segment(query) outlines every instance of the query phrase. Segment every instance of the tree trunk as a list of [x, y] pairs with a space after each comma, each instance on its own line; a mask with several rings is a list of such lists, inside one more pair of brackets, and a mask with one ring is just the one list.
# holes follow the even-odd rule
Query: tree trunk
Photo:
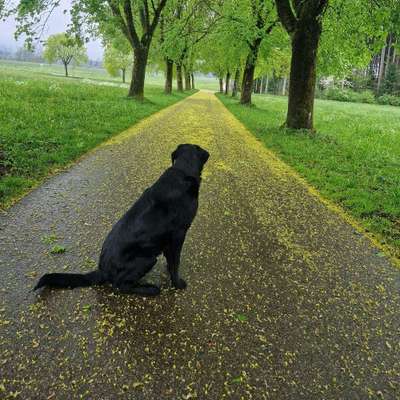
[[263, 94], [265, 93], [265, 89], [267, 80], [267, 78], [268, 77], [264, 76], [262, 78], [261, 91], [262, 95]]
[[285, 77], [283, 78], [282, 91], [282, 95], [285, 96], [286, 92], [286, 90], [287, 78]]
[[144, 47], [134, 49], [134, 63], [132, 73], [132, 78], [129, 91], [128, 96], [140, 101], [144, 100], [144, 88], [146, 68], [147, 64], [148, 52], [148, 48]]
[[251, 98], [253, 87], [254, 74], [256, 62], [258, 54], [259, 47], [261, 42], [261, 38], [257, 38], [251, 47], [248, 55], [246, 59], [246, 62], [243, 74], [242, 86], [240, 103], [244, 105], [251, 105]]
[[384, 73], [384, 68], [385, 54], [386, 46], [382, 49], [381, 53], [379, 67], [378, 79], [377, 84], [377, 92], [379, 93]]
[[389, 34], [389, 36], [387, 48], [386, 65], [386, 69], [384, 74], [386, 77], [387, 73], [388, 67], [390, 64], [390, 57], [392, 45], [392, 34]]
[[164, 93], [167, 94], [171, 94], [172, 92], [173, 71], [173, 60], [172, 60], [167, 57], [165, 60], [166, 64], [166, 69], [165, 86]]
[[223, 85], [223, 79], [221, 78], [219, 78], [219, 85], [220, 89], [219, 92], [222, 93], [224, 92]]
[[230, 79], [230, 72], [228, 71], [226, 75], [225, 88], [225, 95], [228, 95], [229, 91]]
[[190, 78], [190, 74], [185, 68], [185, 75], [184, 73], [185, 79], [185, 90], [191, 90]]
[[313, 115], [314, 99], [316, 79], [316, 63], [319, 41], [322, 29], [321, 22], [317, 20], [307, 21], [297, 28], [292, 37], [292, 52], [290, 76], [289, 87], [289, 95], [288, 110], [286, 122], [286, 127], [294, 129], [313, 129]]
[[192, 72], [191, 77], [191, 85], [192, 89], [195, 89], [194, 72], [193, 74]]
[[68, 63], [64, 62], [63, 65], [64, 63], [65, 72], [65, 76], [68, 77]]
[[236, 97], [237, 96], [238, 88], [238, 83], [240, 76], [240, 70], [238, 67], [235, 72], [234, 80], [233, 85], [232, 93], [232, 97]]
[[255, 67], [255, 65], [247, 60], [246, 63], [243, 74], [242, 87], [240, 103], [244, 105], [251, 105], [251, 98], [253, 87], [253, 79]]
[[179, 92], [183, 92], [183, 85], [182, 70], [182, 66], [181, 64], [177, 64], [176, 66], [177, 84], [177, 89]]
[[120, 71], [122, 71], [122, 82], [125, 83], [125, 77], [126, 69], [124, 68]]
[[268, 94], [269, 78], [267, 74], [266, 79], [264, 93]]

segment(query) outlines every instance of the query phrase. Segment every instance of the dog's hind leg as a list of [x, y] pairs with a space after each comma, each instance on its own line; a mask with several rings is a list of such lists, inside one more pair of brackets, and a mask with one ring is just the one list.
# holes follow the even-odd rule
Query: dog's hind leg
[[187, 285], [185, 281], [179, 277], [179, 269], [181, 252], [185, 238], [186, 231], [182, 231], [176, 232], [169, 242], [163, 253], [166, 258], [167, 262], [167, 267], [170, 274], [172, 285], [177, 289], [185, 289]]
[[133, 260], [124, 272], [120, 274], [113, 286], [117, 288], [121, 293], [128, 294], [138, 294], [144, 296], [155, 296], [160, 294], [160, 290], [157, 286], [149, 284], [140, 284], [139, 281], [143, 276], [153, 268], [157, 261], [157, 257], [146, 258], [142, 257], [138, 257]]

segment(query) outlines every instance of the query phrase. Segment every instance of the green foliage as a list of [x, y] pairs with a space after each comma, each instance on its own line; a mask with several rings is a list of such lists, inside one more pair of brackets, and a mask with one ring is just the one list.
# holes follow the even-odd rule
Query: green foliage
[[117, 48], [111, 45], [108, 45], [105, 50], [104, 55], [104, 66], [107, 71], [110, 75], [115, 77], [120, 75], [121, 71], [125, 72], [132, 64], [133, 59], [132, 52], [128, 49], [124, 51]]
[[8, 69], [1, 65], [0, 84], [0, 127], [0, 147], [4, 153], [8, 173], [0, 179], [0, 207], [39, 182], [50, 172], [69, 163], [104, 140], [123, 130], [145, 117], [181, 99], [191, 93], [164, 96], [162, 87], [147, 87], [148, 101], [141, 103], [126, 100], [126, 89], [110, 86], [108, 81], [105, 86], [81, 82], [77, 79], [69, 80], [62, 78], [44, 78], [42, 74], [28, 76], [26, 69], [16, 73], [12, 67]]
[[330, 0], [329, 6], [326, 11], [323, 20], [323, 29], [318, 56], [318, 74], [333, 75], [340, 78], [350, 74], [354, 68], [364, 68], [369, 62], [374, 54], [381, 49], [385, 43], [387, 34], [390, 29], [389, 22], [394, 5], [383, 0], [380, 5], [376, 2], [367, 2], [363, 0], [346, 1], [338, 0]]
[[378, 97], [377, 100], [378, 103], [384, 105], [400, 106], [400, 97], [388, 94], [384, 94], [384, 95]]
[[7, 18], [8, 16], [12, 14], [13, 10], [13, 5], [11, 0], [0, 0], [0, 21], [3, 19]]
[[344, 103], [322, 100], [317, 100], [315, 106], [315, 123], [318, 133], [314, 135], [291, 133], [279, 128], [286, 112], [287, 99], [280, 96], [256, 95], [253, 100], [256, 107], [248, 108], [241, 107], [236, 101], [224, 96], [218, 96], [232, 112], [269, 148], [277, 152], [282, 159], [292, 166], [325, 196], [336, 202], [346, 209], [363, 224], [365, 228], [380, 236], [382, 241], [392, 246], [394, 252], [400, 257], [400, 226], [398, 222], [400, 218], [400, 177], [399, 173], [400, 147], [400, 109], [377, 105]]
[[359, 92], [349, 89], [343, 89], [335, 87], [330, 87], [321, 93], [320, 97], [330, 100], [342, 101], [344, 102], [367, 103], [372, 104], [376, 102], [374, 94], [371, 90], [364, 90]]
[[78, 65], [83, 62], [87, 62], [87, 57], [86, 50], [81, 41], [76, 38], [70, 36], [65, 33], [59, 33], [61, 34], [50, 35], [45, 44], [45, 49], [43, 55], [45, 59], [51, 63], [57, 61], [62, 61], [64, 65], [68, 65], [71, 61]]
[[66, 252], [66, 248], [64, 246], [60, 245], [57, 245], [57, 244], [53, 246], [50, 251], [51, 254], [62, 254]]
[[396, 64], [390, 63], [392, 64], [389, 64], [387, 69], [385, 78], [383, 82], [382, 89], [382, 93], [394, 95], [400, 95], [400, 73], [399, 69]]
[[[268, 29], [276, 19], [276, 14], [273, 1], [249, 0], [229, 0], [221, 3], [216, 11], [220, 16], [217, 26], [204, 42], [200, 53], [204, 63], [201, 71], [214, 73], [219, 77], [224, 77], [228, 70], [233, 74], [237, 67], [243, 67], [251, 45], [256, 38], [262, 37], [261, 48], [259, 54], [259, 66], [256, 72], [256, 77], [265, 74], [265, 71], [271, 71], [274, 67], [278, 70], [287, 70], [288, 63], [287, 52], [288, 41], [282, 30], [275, 28], [270, 35]], [[271, 55], [276, 55], [275, 61]]]

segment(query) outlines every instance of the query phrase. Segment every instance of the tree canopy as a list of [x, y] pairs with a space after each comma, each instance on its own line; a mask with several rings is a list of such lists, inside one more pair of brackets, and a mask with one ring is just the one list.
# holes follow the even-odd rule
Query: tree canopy
[[[166, 82], [165, 91], [170, 94], [172, 89], [173, 66], [175, 65], [178, 90], [188, 89], [193, 86], [193, 71], [211, 72], [226, 83], [226, 90], [230, 89], [230, 79], [234, 76], [234, 86], [241, 89], [241, 103], [245, 105], [251, 104], [251, 95], [255, 79], [271, 75], [289, 82], [289, 106], [286, 126], [293, 128], [313, 129], [313, 102], [317, 76], [332, 75], [342, 79], [357, 68], [365, 68], [371, 60], [386, 45], [387, 37], [391, 35], [390, 46], [394, 48], [395, 38], [400, 34], [400, 3], [396, 0], [305, 0], [183, 0], [72, 0], [71, 12], [72, 20], [70, 31], [82, 39], [88, 35], [100, 36], [114, 47], [107, 46], [107, 60], [116, 59], [117, 43], [123, 43], [134, 56], [131, 85], [129, 95], [140, 100], [143, 96], [146, 67], [150, 62], [158, 66], [165, 65]], [[40, 33], [48, 15], [59, 4], [59, 0], [19, 0], [17, 34], [26, 33], [28, 44]], [[379, 65], [380, 82], [386, 74], [392, 53], [386, 51]]]
[[79, 39], [70, 36], [65, 33], [61, 33], [59, 34], [51, 35], [47, 40], [45, 44], [45, 49], [43, 55], [46, 60], [50, 62], [61, 61], [65, 68], [65, 73], [68, 77], [68, 65], [73, 61], [77, 64], [87, 61], [87, 57], [86, 50], [82, 43]]

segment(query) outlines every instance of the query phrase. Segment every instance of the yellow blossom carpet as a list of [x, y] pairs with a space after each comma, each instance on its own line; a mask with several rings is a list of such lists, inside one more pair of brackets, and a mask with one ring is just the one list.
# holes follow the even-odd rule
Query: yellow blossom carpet
[[[52, 178], [0, 217], [0, 398], [41, 399], [186, 399], [400, 399], [400, 273], [381, 251], [331, 207], [249, 133], [223, 106], [212, 93], [200, 92], [143, 121], [88, 154], [69, 170]], [[199, 211], [183, 248], [181, 270], [189, 285], [186, 291], [171, 290], [162, 258], [148, 279], [162, 285], [162, 296], [152, 299], [114, 294], [109, 287], [31, 292], [40, 274], [52, 271], [88, 271], [95, 268], [102, 241], [112, 225], [138, 197], [170, 164], [170, 154], [178, 143], [198, 143], [212, 154], [203, 173]]]

